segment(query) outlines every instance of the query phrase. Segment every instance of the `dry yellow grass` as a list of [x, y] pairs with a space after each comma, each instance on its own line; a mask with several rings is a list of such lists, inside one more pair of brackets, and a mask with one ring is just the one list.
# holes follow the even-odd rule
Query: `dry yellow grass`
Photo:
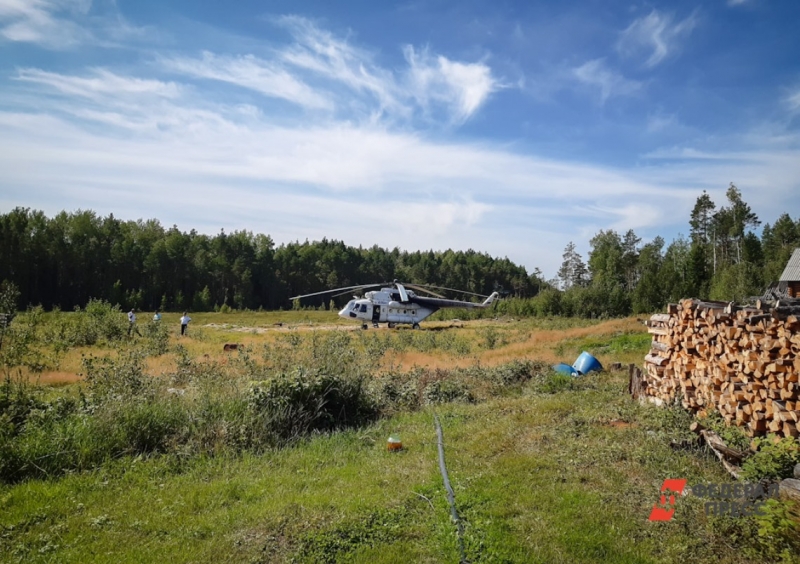
[[[632, 318], [607, 320], [588, 326], [560, 329], [538, 329], [528, 321], [503, 321], [481, 320], [463, 322], [461, 327], [451, 327], [449, 322], [431, 322], [421, 330], [454, 331], [472, 344], [472, 352], [466, 355], [456, 355], [440, 349], [425, 352], [417, 350], [388, 351], [380, 361], [381, 367], [406, 369], [416, 366], [443, 368], [466, 367], [478, 363], [488, 366], [503, 364], [513, 360], [530, 359], [552, 363], [573, 361], [574, 352], [565, 353], [559, 350], [563, 343], [582, 339], [614, 336], [619, 334], [644, 332], [645, 328], [638, 319]], [[226, 363], [233, 353], [223, 351], [223, 343], [237, 343], [252, 347], [259, 347], [294, 332], [342, 330], [361, 331], [357, 325], [336, 325], [324, 323], [261, 327], [235, 324], [235, 321], [251, 322], [255, 319], [225, 319], [232, 327], [194, 326], [194, 336], [180, 337], [177, 333], [170, 336], [170, 346], [183, 345], [193, 359]], [[108, 348], [95, 347], [73, 349], [62, 358], [55, 370], [38, 373], [22, 372], [31, 380], [46, 385], [62, 385], [79, 381], [82, 357], [89, 354], [101, 356], [114, 353]], [[148, 373], [159, 375], [174, 371], [176, 360], [173, 354], [147, 358]], [[489, 350], [481, 346], [484, 333], [490, 327], [502, 332], [509, 343]], [[601, 353], [596, 355], [604, 365], [611, 362], [633, 360], [614, 358]], [[368, 332], [411, 331], [407, 328], [395, 330], [382, 327]]]

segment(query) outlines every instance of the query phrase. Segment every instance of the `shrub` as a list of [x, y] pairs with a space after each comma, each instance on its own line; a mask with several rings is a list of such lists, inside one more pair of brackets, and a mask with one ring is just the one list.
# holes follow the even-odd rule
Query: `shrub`
[[162, 322], [151, 320], [142, 327], [142, 335], [145, 339], [145, 349], [148, 354], [155, 356], [159, 356], [167, 353], [169, 349], [169, 330]]
[[472, 403], [475, 399], [465, 383], [456, 380], [446, 379], [435, 380], [427, 384], [424, 389], [422, 395], [424, 403], [429, 404], [449, 403], [454, 402]]
[[794, 437], [786, 437], [776, 441], [772, 437], [754, 439], [759, 450], [742, 464], [742, 480], [756, 481], [764, 479], [776, 480], [791, 477], [794, 466], [800, 463], [800, 445]]
[[418, 380], [414, 372], [403, 374], [393, 372], [382, 375], [374, 380], [373, 391], [377, 403], [382, 411], [404, 410], [415, 410], [419, 407], [420, 403], [418, 391]]
[[298, 369], [294, 373], [281, 375], [271, 380], [255, 384], [251, 388], [249, 398], [250, 413], [263, 424], [262, 430], [281, 442], [289, 441], [314, 431], [329, 431], [362, 423], [376, 416], [375, 406], [366, 390], [363, 378], [344, 375], [333, 375], [325, 372], [311, 373], [303, 369]]

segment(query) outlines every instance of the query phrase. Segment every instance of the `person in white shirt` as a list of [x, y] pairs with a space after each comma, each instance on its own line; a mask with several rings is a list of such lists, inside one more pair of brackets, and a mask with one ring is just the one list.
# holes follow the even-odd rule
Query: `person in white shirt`
[[131, 335], [135, 325], [136, 319], [135, 310], [132, 308], [128, 313], [128, 318], [129, 322], [128, 333], [129, 337]]
[[189, 317], [187, 312], [184, 312], [182, 317], [180, 318], [181, 330], [181, 336], [184, 336], [189, 322], [191, 321], [191, 318]]
[[156, 310], [154, 315], [153, 317], [153, 321], [156, 322], [160, 322], [161, 320], [161, 315], [159, 311], [160, 310]]

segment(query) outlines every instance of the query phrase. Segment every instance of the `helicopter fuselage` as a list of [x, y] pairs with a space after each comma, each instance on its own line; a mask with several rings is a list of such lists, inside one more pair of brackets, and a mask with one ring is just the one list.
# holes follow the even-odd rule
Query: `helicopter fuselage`
[[423, 305], [412, 301], [416, 296], [413, 292], [408, 291], [409, 302], [402, 302], [399, 292], [391, 288], [384, 288], [379, 291], [367, 292], [364, 298], [354, 298], [339, 312], [339, 316], [345, 319], [362, 321], [363, 325], [369, 323], [408, 324], [415, 325], [434, 313], [440, 308]]

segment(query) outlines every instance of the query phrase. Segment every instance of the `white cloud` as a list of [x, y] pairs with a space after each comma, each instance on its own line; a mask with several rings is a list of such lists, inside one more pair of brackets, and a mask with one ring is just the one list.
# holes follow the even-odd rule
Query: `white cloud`
[[307, 108], [332, 110], [333, 106], [331, 101], [275, 63], [262, 60], [252, 55], [233, 57], [216, 55], [205, 51], [200, 59], [183, 57], [167, 58], [161, 60], [162, 66], [167, 70], [194, 77], [231, 83], [246, 88], [251, 89], [267, 96], [283, 99]]
[[[0, 113], [0, 168], [3, 172], [3, 206], [27, 205], [53, 212], [66, 206], [91, 208], [103, 213], [136, 214], [214, 231], [222, 227], [247, 228], [270, 233], [279, 241], [329, 236], [343, 238], [350, 243], [422, 248], [471, 247], [509, 256], [513, 260], [555, 271], [562, 247], [575, 236], [577, 224], [589, 236], [601, 228], [652, 230], [683, 223], [701, 189], [718, 190], [722, 199], [729, 179], [753, 193], [769, 188], [782, 195], [779, 206], [796, 205], [800, 160], [797, 150], [721, 154], [697, 151], [671, 154], [629, 171], [576, 162], [544, 159], [485, 144], [435, 142], [417, 134], [393, 132], [377, 125], [330, 122], [310, 126], [275, 126], [267, 117], [248, 107], [196, 107], [184, 97], [141, 96], [131, 98], [122, 112], [110, 98], [99, 98], [94, 109], [66, 110], [63, 100], [33, 94], [32, 111]], [[61, 117], [67, 113], [123, 129], [122, 135]], [[768, 209], [772, 198], [753, 207], [762, 217], [777, 217], [778, 211]]]
[[[762, 198], [753, 207], [762, 218], [777, 217], [777, 207], [798, 207], [800, 164], [797, 137], [774, 140], [768, 149], [753, 141], [755, 149], [724, 152], [699, 143], [693, 151], [682, 147], [649, 155], [636, 168], [622, 169], [582, 162], [541, 158], [491, 143], [450, 142], [410, 132], [420, 110], [457, 124], [475, 115], [500, 86], [486, 62], [457, 62], [440, 55], [406, 48], [407, 66], [389, 71], [377, 64], [373, 56], [300, 20], [292, 20], [294, 44], [263, 56], [218, 54], [160, 59], [156, 70], [170, 78], [156, 79], [103, 68], [67, 75], [34, 68], [18, 69], [0, 116], [0, 205], [36, 207], [52, 213], [64, 208], [88, 208], [125, 217], [159, 217], [164, 223], [216, 232], [220, 227], [269, 232], [278, 242], [327, 236], [358, 244], [411, 248], [477, 248], [553, 273], [568, 240], [587, 240], [596, 230], [637, 228], [641, 235], [684, 223], [701, 189], [718, 190], [722, 201], [729, 179], [751, 193], [769, 190], [778, 197]], [[323, 111], [308, 122], [266, 115], [261, 109], [224, 100], [201, 84], [185, 85], [171, 74], [226, 82]], [[601, 58], [570, 70], [568, 79], [597, 89], [601, 98], [635, 94], [642, 86], [610, 69]], [[670, 126], [670, 117], [655, 115], [649, 124], [653, 130]], [[800, 107], [800, 92], [787, 97], [790, 106]], [[353, 119], [364, 111], [381, 119]], [[558, 75], [562, 87], [567, 77]]]
[[441, 55], [433, 55], [424, 50], [418, 53], [410, 45], [403, 48], [409, 68], [392, 72], [375, 63], [371, 54], [328, 32], [319, 28], [307, 19], [293, 16], [280, 18], [277, 22], [289, 30], [294, 40], [291, 45], [273, 50], [273, 57], [265, 59], [252, 55], [230, 56], [204, 52], [201, 58], [175, 57], [159, 59], [164, 70], [198, 78], [223, 81], [256, 91], [268, 96], [284, 99], [310, 109], [320, 109], [358, 118], [365, 118], [374, 123], [412, 120], [420, 110], [430, 120], [434, 110], [444, 112], [448, 123], [463, 123], [475, 114], [500, 85], [486, 64], [455, 61]]
[[88, 31], [71, 21], [67, 17], [86, 15], [92, 2], [84, 0], [0, 0], [0, 35], [8, 41], [37, 43], [50, 48], [58, 48], [71, 47], [87, 39], [91, 36]]
[[786, 99], [786, 101], [791, 111], [795, 112], [800, 111], [800, 88], [797, 91], [789, 95]]
[[609, 97], [614, 96], [630, 95], [635, 93], [641, 88], [641, 84], [637, 81], [627, 79], [619, 73], [609, 69], [605, 62], [602, 58], [589, 61], [578, 67], [572, 70], [573, 76], [583, 83], [594, 87], [598, 87], [600, 91], [601, 102], [604, 103]]
[[83, 44], [94, 44], [107, 47], [118, 47], [122, 41], [150, 36], [150, 29], [130, 25], [120, 14], [114, 1], [95, 4], [90, 0], [0, 0], [0, 39], [13, 42], [31, 43], [47, 49], [58, 50], [71, 49]]
[[294, 45], [280, 52], [280, 58], [286, 63], [345, 85], [353, 91], [370, 94], [380, 102], [379, 112], [386, 110], [399, 110], [403, 106], [397, 99], [396, 86], [392, 73], [374, 65], [368, 53], [351, 45], [347, 41], [337, 38], [329, 32], [320, 29], [307, 19], [294, 16], [287, 16], [277, 20], [290, 31], [296, 41]]
[[661, 13], [654, 9], [649, 15], [634, 20], [627, 29], [623, 31], [617, 44], [617, 48], [621, 55], [637, 59], [647, 55], [644, 65], [651, 68], [657, 65], [681, 48], [681, 44], [689, 35], [698, 23], [696, 12], [679, 22], [673, 24], [674, 16]]
[[745, 4], [750, 2], [750, 0], [728, 0], [727, 4], [730, 6], [736, 6]]
[[174, 82], [164, 82], [156, 80], [122, 76], [101, 68], [93, 70], [93, 75], [88, 77], [71, 76], [44, 71], [33, 68], [19, 69], [16, 79], [22, 81], [43, 84], [54, 88], [65, 94], [93, 98], [100, 96], [152, 95], [169, 98], [174, 98], [180, 95], [180, 87]]
[[443, 56], [433, 57], [425, 50], [417, 54], [412, 46], [406, 46], [404, 52], [410, 67], [409, 78], [412, 94], [423, 107], [427, 108], [432, 100], [441, 103], [447, 107], [454, 121], [460, 123], [470, 118], [488, 98], [491, 93], [499, 88], [497, 80], [492, 76], [491, 69], [483, 63], [463, 63], [451, 61]]

